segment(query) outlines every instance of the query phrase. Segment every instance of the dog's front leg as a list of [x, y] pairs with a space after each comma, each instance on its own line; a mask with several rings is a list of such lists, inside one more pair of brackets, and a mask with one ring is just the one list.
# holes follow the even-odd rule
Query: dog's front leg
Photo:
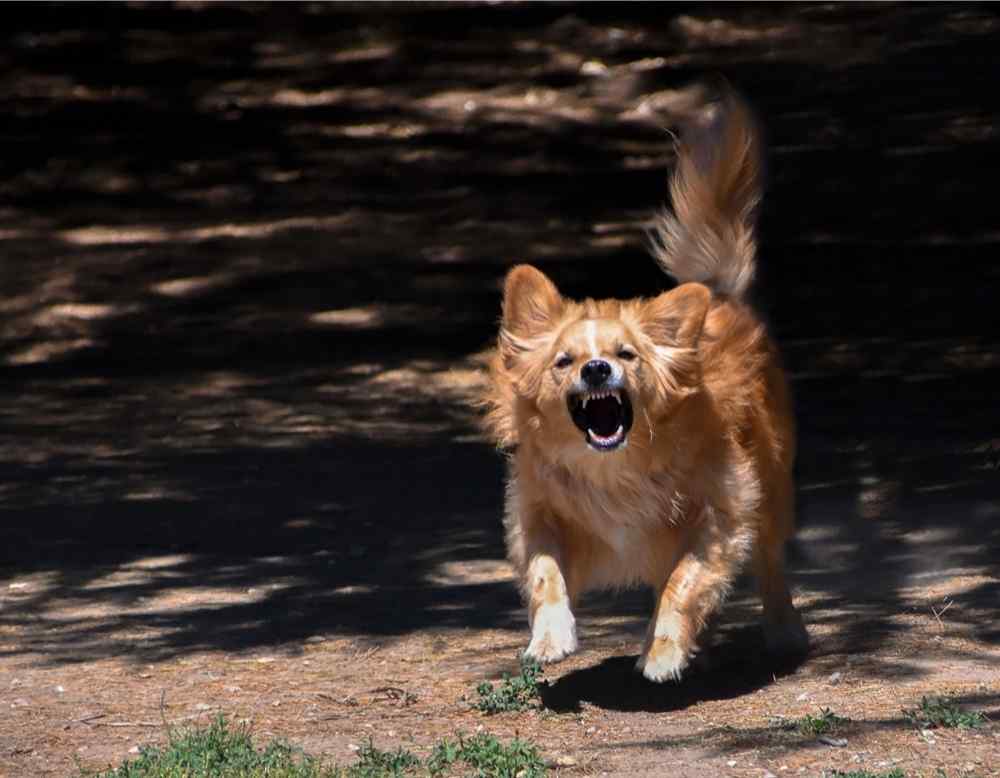
[[557, 532], [552, 526], [524, 527], [525, 558], [527, 563], [523, 585], [528, 602], [531, 631], [531, 641], [524, 655], [526, 659], [547, 663], [559, 661], [577, 650], [576, 626], [571, 607], [572, 590], [567, 583], [568, 560], [566, 548], [559, 541]]
[[677, 563], [658, 595], [655, 612], [649, 626], [643, 652], [637, 662], [637, 667], [649, 681], [661, 682], [669, 679], [678, 680], [698, 650], [698, 638], [712, 615], [722, 603], [747, 552], [753, 534], [752, 529], [734, 526], [734, 522], [714, 523], [706, 520], [703, 533]]

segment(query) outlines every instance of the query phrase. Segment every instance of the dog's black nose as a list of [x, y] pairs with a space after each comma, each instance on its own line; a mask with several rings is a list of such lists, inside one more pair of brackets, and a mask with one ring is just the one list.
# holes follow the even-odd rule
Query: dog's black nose
[[605, 383], [612, 372], [612, 368], [610, 364], [603, 360], [591, 360], [584, 364], [581, 370], [581, 376], [586, 383], [592, 387], [597, 387]]

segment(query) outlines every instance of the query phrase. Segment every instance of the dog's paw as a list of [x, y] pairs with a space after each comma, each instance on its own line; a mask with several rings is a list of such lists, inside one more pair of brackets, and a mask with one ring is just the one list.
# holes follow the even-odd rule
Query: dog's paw
[[669, 680], [679, 680], [683, 672], [690, 662], [690, 653], [685, 650], [672, 638], [656, 638], [638, 659], [636, 667], [648, 680], [659, 683]]
[[809, 642], [808, 634], [797, 611], [789, 610], [784, 619], [778, 622], [767, 622], [763, 626], [766, 647], [769, 653], [779, 656], [797, 656], [808, 652]]
[[539, 607], [535, 614], [532, 630], [532, 639], [524, 654], [524, 658], [542, 663], [558, 662], [578, 649], [575, 619], [566, 602], [564, 601], [553, 604], [545, 604]]

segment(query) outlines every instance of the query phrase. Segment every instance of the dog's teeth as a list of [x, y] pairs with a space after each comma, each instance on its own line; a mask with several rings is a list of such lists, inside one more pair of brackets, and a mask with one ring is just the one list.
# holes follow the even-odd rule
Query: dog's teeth
[[613, 441], [623, 436], [623, 425], [619, 425], [615, 432], [610, 435], [605, 436], [597, 433], [591, 428], [588, 428], [588, 432], [593, 439], [602, 443]]
[[586, 409], [588, 401], [589, 401], [590, 397], [586, 395], [585, 394], [582, 401], [582, 405], [583, 409]]
[[619, 404], [621, 404], [620, 393], [616, 390], [611, 392], [612, 395], [616, 400]]

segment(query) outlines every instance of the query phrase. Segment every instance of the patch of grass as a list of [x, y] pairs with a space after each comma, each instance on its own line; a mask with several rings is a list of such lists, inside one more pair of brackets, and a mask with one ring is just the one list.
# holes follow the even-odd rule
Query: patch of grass
[[491, 735], [480, 733], [467, 740], [450, 741], [446, 739], [438, 744], [427, 763], [428, 769], [433, 776], [441, 775], [460, 761], [476, 771], [471, 774], [476, 778], [540, 778], [546, 774], [545, 765], [535, 746], [516, 737], [506, 745]]
[[339, 778], [397, 778], [411, 774], [421, 766], [421, 760], [411, 752], [400, 747], [394, 751], [385, 751], [375, 748], [371, 740], [358, 751], [358, 763], [345, 769], [338, 769], [330, 774]]
[[791, 723], [800, 734], [815, 737], [829, 734], [833, 732], [841, 725], [847, 723], [849, 719], [836, 715], [828, 708], [822, 708], [818, 716], [808, 715]]
[[96, 774], [96, 778], [259, 778], [340, 778], [336, 769], [324, 767], [316, 760], [281, 740], [274, 741], [261, 750], [255, 749], [247, 726], [231, 726], [221, 715], [206, 727], [172, 734], [166, 747], [142, 747], [139, 757], [107, 772]]
[[954, 702], [944, 697], [931, 697], [923, 696], [919, 706], [912, 709], [903, 709], [903, 713], [906, 719], [920, 728], [935, 728], [939, 727], [967, 729], [978, 728], [986, 722], [986, 718], [982, 713], [975, 711], [965, 711]]
[[493, 736], [483, 733], [466, 740], [460, 737], [457, 741], [444, 740], [437, 745], [426, 763], [404, 748], [388, 751], [377, 749], [371, 740], [359, 749], [357, 763], [345, 767], [326, 764], [281, 740], [273, 741], [261, 750], [256, 749], [247, 726], [233, 726], [221, 715], [205, 727], [172, 734], [166, 747], [143, 747], [138, 758], [101, 773], [81, 771], [81, 775], [91, 778], [412, 778], [416, 776], [464, 775], [479, 778], [542, 778], [546, 773], [545, 765], [535, 746], [517, 738], [505, 744]]
[[835, 770], [825, 774], [826, 778], [905, 778], [905, 773], [899, 768], [894, 768], [885, 772], [874, 772], [866, 770], [858, 770], [846, 772]]
[[520, 675], [515, 677], [505, 674], [497, 688], [491, 682], [483, 682], [476, 689], [480, 699], [472, 706], [488, 714], [525, 710], [536, 706], [540, 700], [539, 679], [542, 673], [542, 668], [536, 661], [522, 662]]

